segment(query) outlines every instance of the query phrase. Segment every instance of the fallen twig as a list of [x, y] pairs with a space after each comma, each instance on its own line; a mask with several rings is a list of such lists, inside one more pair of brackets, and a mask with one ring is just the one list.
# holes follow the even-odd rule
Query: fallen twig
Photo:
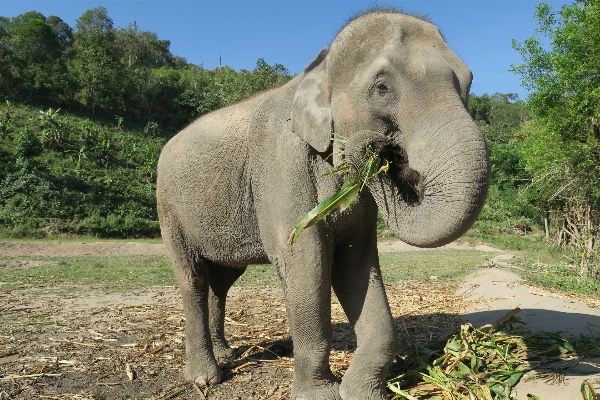
[[20, 375], [11, 375], [1, 378], [0, 379], [0, 380], [4, 381], [5, 380], [12, 380], [28, 378], [49, 377], [57, 377], [62, 376], [62, 373], [58, 373], [54, 374], [50, 373], [38, 373], [40, 374]]

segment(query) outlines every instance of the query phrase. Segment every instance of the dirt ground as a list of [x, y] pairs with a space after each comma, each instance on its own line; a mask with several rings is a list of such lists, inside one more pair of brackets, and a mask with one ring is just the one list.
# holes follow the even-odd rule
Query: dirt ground
[[[181, 379], [185, 363], [184, 317], [177, 287], [161, 287], [128, 294], [106, 293], [101, 287], [89, 286], [85, 290], [59, 295], [46, 295], [28, 286], [0, 292], [0, 400], [17, 399], [289, 399], [293, 367], [292, 345], [287, 326], [281, 289], [275, 288], [254, 289], [233, 287], [229, 295], [226, 322], [226, 332], [232, 346], [237, 348], [238, 357], [235, 361], [222, 366], [226, 377], [222, 384], [208, 388], [199, 388]], [[502, 275], [505, 271], [493, 268], [481, 270], [469, 279], [453, 284], [401, 282], [386, 287], [400, 341], [397, 360], [393, 368], [401, 366], [418, 344], [441, 338], [465, 320], [487, 323], [495, 321], [496, 315], [519, 304], [524, 309], [544, 309], [545, 300], [556, 294], [525, 286], [512, 276]], [[163, 254], [164, 246], [157, 244], [110, 242], [86, 243], [0, 242], [0, 254], [7, 256], [51, 256]], [[580, 322], [567, 318], [565, 323], [572, 327], [586, 322], [600, 328], [600, 304], [591, 299], [577, 299], [571, 295], [553, 305], [555, 312], [525, 313], [534, 321], [542, 320], [556, 328], [557, 317], [573, 314], [574, 306], [582, 316]], [[356, 339], [334, 295], [333, 311], [333, 347], [330, 359], [333, 371], [341, 377], [352, 357]], [[484, 245], [476, 249], [490, 252], [490, 264], [509, 263], [510, 256]], [[552, 387], [548, 393], [559, 393], [559, 397], [541, 397], [545, 399], [577, 399], [578, 388], [574, 382], [566, 392]], [[407, 251], [415, 249], [400, 242], [387, 242], [380, 245], [380, 251]], [[525, 399], [526, 389], [519, 390], [519, 398]], [[541, 300], [543, 304], [528, 306], [528, 302]], [[4, 267], [18, 268], [27, 267], [18, 263]], [[449, 248], [465, 248], [467, 245], [451, 244]]]
[[[165, 255], [165, 246], [162, 244], [156, 244], [133, 242], [112, 242], [108, 241], [100, 242], [24, 242], [16, 241], [14, 242], [0, 242], [0, 255], [13, 257], [26, 256], [77, 256], [94, 255], [99, 256], [120, 255], [124, 256], [139, 255]], [[400, 241], [386, 241], [378, 244], [379, 252], [427, 251], [432, 249], [425, 249], [412, 246]], [[437, 249], [472, 249], [493, 252], [498, 252], [498, 250], [486, 245], [481, 245], [474, 247], [468, 245], [454, 242]]]

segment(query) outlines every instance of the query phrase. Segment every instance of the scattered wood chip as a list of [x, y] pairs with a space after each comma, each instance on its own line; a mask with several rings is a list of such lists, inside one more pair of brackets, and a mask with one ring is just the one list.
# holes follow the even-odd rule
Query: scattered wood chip
[[19, 350], [10, 350], [8, 351], [0, 352], [0, 358], [8, 357], [17, 354], [19, 354]]
[[147, 352], [149, 354], [154, 354], [160, 351], [167, 346], [167, 343], [164, 343], [164, 344], [157, 346], [154, 347]]
[[129, 363], [126, 363], [126, 366], [125, 371], [128, 378], [131, 383], [136, 377], [136, 373]]

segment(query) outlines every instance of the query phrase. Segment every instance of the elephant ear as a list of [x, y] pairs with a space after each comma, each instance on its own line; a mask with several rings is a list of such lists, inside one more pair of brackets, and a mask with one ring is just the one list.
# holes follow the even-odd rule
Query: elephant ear
[[298, 86], [294, 96], [291, 119], [292, 123], [292, 131], [319, 152], [323, 152], [327, 150], [330, 145], [330, 140], [333, 127], [330, 104], [328, 95], [325, 66], [326, 64], [326, 59], [329, 49], [325, 48], [319, 54], [308, 66], [305, 70], [303, 79]]
[[466, 107], [468, 106], [469, 94], [473, 76], [472, 72], [458, 56], [449, 48], [444, 41], [443, 44], [439, 49], [441, 55], [453, 70], [458, 81], [456, 88], [460, 90], [461, 98]]

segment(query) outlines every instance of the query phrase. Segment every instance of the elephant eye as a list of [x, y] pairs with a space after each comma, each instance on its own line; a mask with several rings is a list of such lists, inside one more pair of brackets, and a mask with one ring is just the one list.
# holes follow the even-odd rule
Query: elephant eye
[[383, 98], [388, 96], [388, 94], [392, 92], [392, 88], [389, 84], [385, 77], [377, 76], [374, 81], [371, 85], [368, 90], [368, 97], [372, 96], [383, 99]]
[[389, 90], [386, 84], [381, 82], [377, 84], [377, 90], [379, 90], [381, 92], [387, 92]]
[[376, 84], [376, 87], [379, 93], [382, 94], [383, 94], [389, 91], [389, 90], [388, 86], [384, 83], [382, 82], [380, 82]]

